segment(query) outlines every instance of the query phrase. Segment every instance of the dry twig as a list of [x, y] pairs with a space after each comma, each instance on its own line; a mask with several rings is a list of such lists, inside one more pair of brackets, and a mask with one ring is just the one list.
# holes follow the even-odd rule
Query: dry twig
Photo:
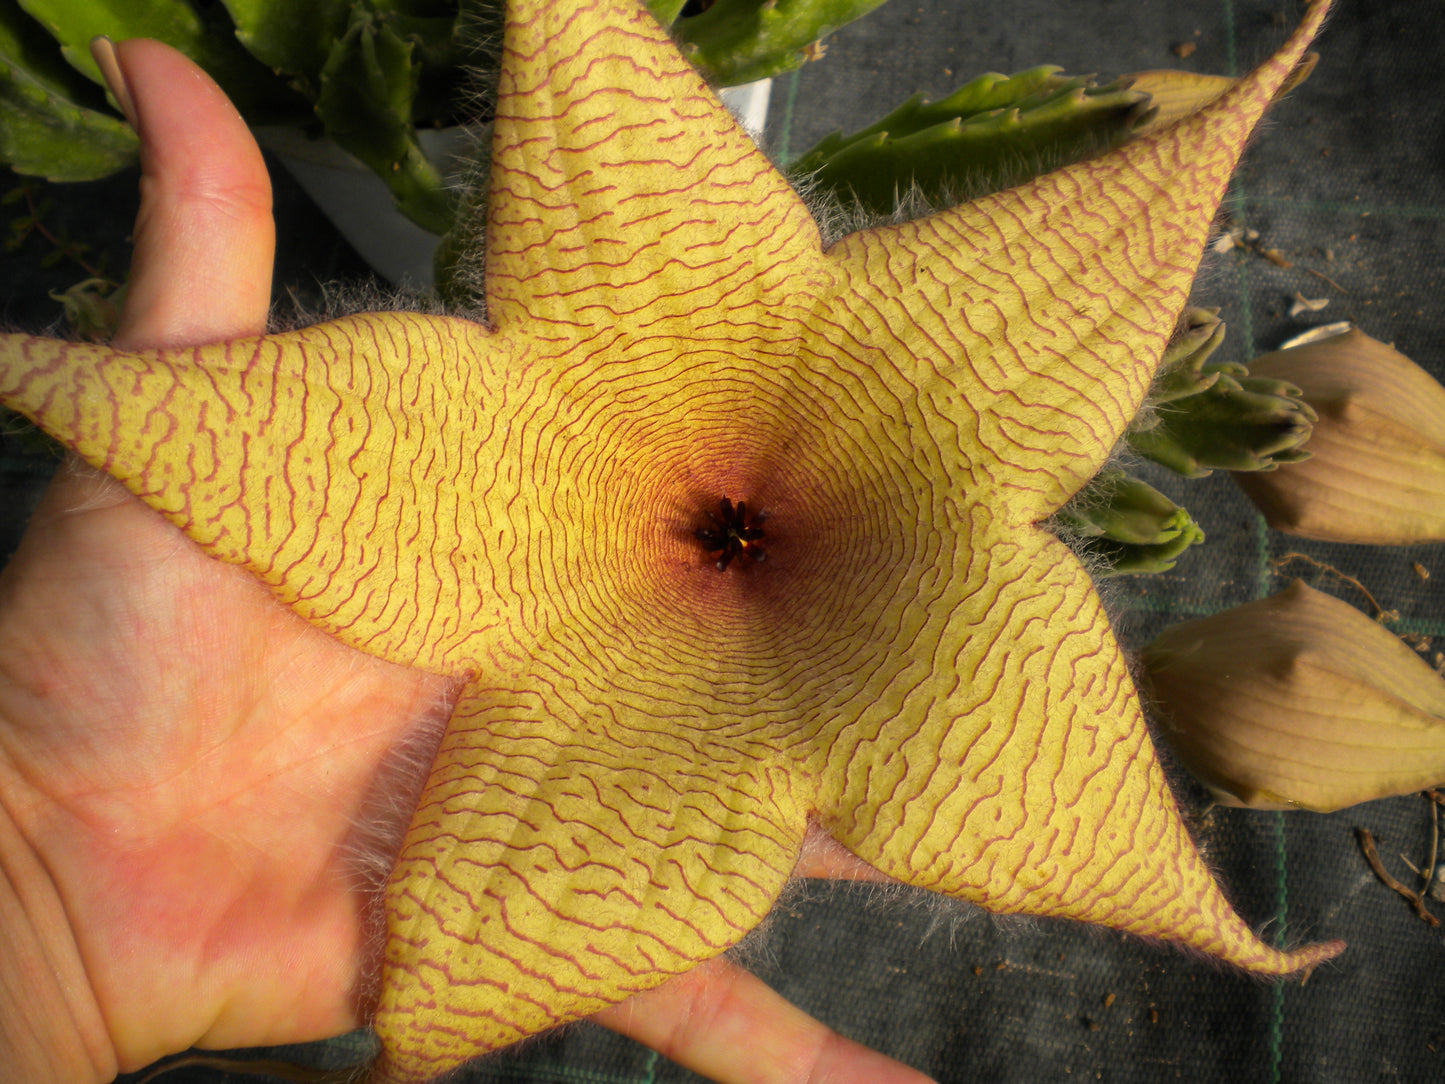
[[1362, 851], [1367, 862], [1379, 880], [1386, 886], [1409, 901], [1418, 917], [1434, 928], [1439, 926], [1439, 920], [1427, 910], [1420, 894], [1397, 880], [1386, 870], [1378, 855], [1373, 837], [1367, 828], [1356, 828], [1357, 837]]
[[1299, 560], [1334, 576], [1360, 591], [1376, 612], [1374, 618], [1377, 622], [1384, 623], [1399, 620], [1399, 612], [1392, 610], [1385, 610], [1360, 580], [1306, 554], [1293, 551], [1270, 561], [1271, 570], [1277, 572], [1293, 561]]

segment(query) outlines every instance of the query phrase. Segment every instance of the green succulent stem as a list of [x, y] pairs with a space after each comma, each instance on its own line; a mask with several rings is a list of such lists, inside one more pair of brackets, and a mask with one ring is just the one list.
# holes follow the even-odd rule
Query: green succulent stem
[[671, 27], [680, 16], [686, 4], [686, 0], [646, 0], [646, 7], [662, 26]]
[[316, 109], [330, 137], [372, 169], [387, 184], [399, 209], [415, 222], [436, 234], [446, 233], [453, 221], [453, 204], [442, 177], [420, 146], [411, 117], [422, 74], [415, 40], [401, 35], [392, 23], [358, 7], [345, 34], [336, 41], [321, 72]]
[[305, 105], [269, 69], [239, 44], [224, 18], [217, 20], [206, 17], [189, 0], [6, 0], [2, 7], [13, 10], [14, 3], [50, 33], [65, 61], [98, 87], [104, 82], [88, 48], [92, 39], [100, 34], [119, 40], [143, 37], [166, 41], [206, 70], [249, 119], [259, 123], [272, 123], [284, 116], [292, 116]]
[[809, 178], [811, 185], [875, 214], [889, 214], [913, 192], [929, 203], [947, 202], [965, 193], [973, 195], [1014, 185], [1056, 166], [1110, 148], [1128, 139], [1149, 116], [1149, 95], [1130, 90], [1126, 80], [1096, 87], [1091, 77], [1065, 77], [1056, 66], [1040, 66], [1008, 76], [995, 73], [983, 75], [935, 102], [916, 94], [880, 120], [852, 134], [832, 133], [789, 164], [790, 173]]
[[63, 61], [51, 39], [10, 0], [0, 0], [0, 159], [19, 173], [59, 181], [95, 180], [134, 162], [139, 144], [134, 132], [106, 108], [102, 92]]
[[[683, 16], [670, 24], [684, 56], [717, 85], [736, 85], [774, 76], [796, 68], [808, 59], [808, 47], [842, 26], [879, 7], [885, 0], [717, 0], [696, 16]], [[660, 7], [671, 8], [669, 0], [661, 0]]]

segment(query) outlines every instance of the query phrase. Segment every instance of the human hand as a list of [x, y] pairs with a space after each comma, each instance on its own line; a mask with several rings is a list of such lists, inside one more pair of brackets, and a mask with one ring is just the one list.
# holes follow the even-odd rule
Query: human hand
[[[11, 821], [6, 870], [18, 861], [28, 920], [58, 981], [57, 1008], [76, 1035], [49, 1034], [21, 1080], [102, 1080], [189, 1045], [239, 1046], [337, 1033], [356, 1021], [366, 946], [367, 901], [347, 858], [366, 795], [388, 750], [446, 707], [443, 681], [352, 652], [283, 608], [249, 574], [210, 559], [160, 516], [89, 467], [67, 466], [50, 487], [0, 585], [0, 800]], [[143, 181], [132, 281], [115, 342], [123, 346], [181, 345], [259, 333], [267, 317], [274, 238], [265, 166], [242, 122], [211, 82], [176, 54], [151, 42], [131, 42], [119, 49], [143, 140]], [[33, 1007], [5, 1005], [7, 1021]]]
[[[397, 752], [429, 747], [451, 709], [448, 681], [354, 652], [294, 615], [246, 572], [211, 559], [160, 516], [89, 467], [67, 466], [53, 484], [0, 582], [0, 923], [0, 1081], [101, 1081], [191, 1046], [223, 1048], [301, 1041], [345, 1031], [366, 1018], [378, 949], [378, 880], [410, 812], [394, 795], [415, 793], [419, 760]], [[138, 40], [115, 49], [116, 90], [142, 137], [144, 171], [133, 275], [116, 343], [128, 347], [194, 344], [259, 333], [266, 323], [274, 236], [265, 168], [245, 126], [215, 86], [177, 53]], [[725, 961], [714, 961], [600, 1015], [599, 1020], [720, 1081], [918, 1081], [924, 1078], [831, 1032]], [[831, 870], [845, 858], [824, 849], [804, 872]]]

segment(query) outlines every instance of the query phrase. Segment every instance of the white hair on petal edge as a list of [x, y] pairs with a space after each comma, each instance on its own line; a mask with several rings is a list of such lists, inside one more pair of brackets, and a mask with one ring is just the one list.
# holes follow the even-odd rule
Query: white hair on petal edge
[[385, 755], [362, 798], [344, 845], [344, 874], [354, 891], [366, 900], [363, 923], [365, 969], [355, 994], [360, 1016], [372, 1007], [380, 984], [382, 955], [386, 938], [384, 894], [452, 712], [461, 686], [453, 682]]

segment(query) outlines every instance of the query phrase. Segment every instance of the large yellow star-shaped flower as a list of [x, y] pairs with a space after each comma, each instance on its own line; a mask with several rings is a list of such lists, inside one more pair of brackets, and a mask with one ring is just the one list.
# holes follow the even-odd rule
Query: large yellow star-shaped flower
[[632, 0], [513, 0], [496, 125], [486, 256], [488, 323], [394, 313], [363, 315], [288, 334], [194, 349], [134, 353], [7, 336], [0, 351], [0, 395], [125, 483], [218, 558], [247, 566], [296, 611], [366, 653], [467, 679], [387, 893], [389, 929], [379, 1018], [385, 1079], [412, 1081], [648, 988], [735, 944], [766, 912], [793, 868], [809, 819], [890, 877], [1002, 911], [1062, 916], [1181, 943], [1253, 971], [1288, 974], [1334, 954], [1338, 944], [1281, 952], [1258, 941], [1229, 907], [1190, 842], [1156, 761], [1124, 659], [1084, 567], [1041, 524], [1099, 469], [1138, 408], [1184, 303], [1221, 193], [1253, 125], [1321, 23], [1319, 3], [1280, 53], [1209, 108], [1101, 158], [909, 224], [856, 233], [824, 251], [808, 210]]

